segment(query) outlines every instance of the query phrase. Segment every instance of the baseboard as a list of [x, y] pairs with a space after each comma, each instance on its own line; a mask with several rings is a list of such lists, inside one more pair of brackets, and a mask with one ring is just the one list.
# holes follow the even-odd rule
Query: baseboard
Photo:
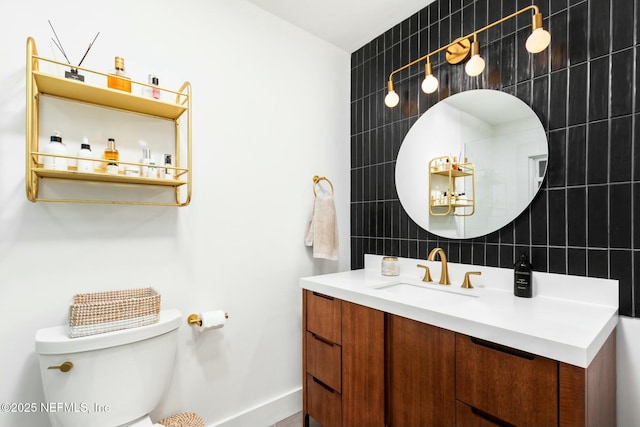
[[277, 422], [301, 411], [302, 407], [302, 389], [298, 388], [285, 394], [255, 407], [249, 409], [239, 414], [213, 424], [207, 427], [268, 427], [272, 426]]

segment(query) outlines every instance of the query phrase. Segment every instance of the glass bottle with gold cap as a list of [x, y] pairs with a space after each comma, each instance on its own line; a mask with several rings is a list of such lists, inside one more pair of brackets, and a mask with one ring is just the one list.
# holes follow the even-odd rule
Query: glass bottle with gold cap
[[131, 81], [130, 77], [126, 74], [124, 64], [124, 58], [116, 56], [115, 59], [115, 69], [111, 70], [107, 78], [108, 82], [108, 87], [114, 89], [121, 90], [127, 92], [131, 92]]

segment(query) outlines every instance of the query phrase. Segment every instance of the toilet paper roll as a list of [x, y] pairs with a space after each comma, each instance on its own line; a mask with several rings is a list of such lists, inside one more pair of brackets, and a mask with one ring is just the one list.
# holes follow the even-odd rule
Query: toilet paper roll
[[226, 313], [222, 310], [216, 310], [212, 311], [199, 313], [200, 319], [203, 321], [199, 329], [202, 331], [209, 329], [218, 329], [224, 327], [226, 320]]

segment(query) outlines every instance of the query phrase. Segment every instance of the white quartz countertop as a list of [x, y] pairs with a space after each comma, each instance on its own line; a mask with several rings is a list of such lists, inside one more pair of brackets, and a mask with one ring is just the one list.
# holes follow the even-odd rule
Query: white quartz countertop
[[[365, 269], [301, 278], [300, 283], [302, 288], [379, 310], [497, 343], [545, 357], [581, 367], [587, 368], [618, 322], [618, 281], [533, 272], [534, 298], [518, 298], [513, 295], [513, 270], [449, 263], [450, 286], [438, 285], [441, 263], [400, 258], [400, 276], [383, 276], [380, 272], [381, 256], [365, 255]], [[460, 287], [466, 271], [479, 271], [483, 274], [470, 276], [475, 289], [466, 290]], [[429, 266], [434, 282], [426, 283], [421, 280], [424, 270], [416, 267], [417, 263]], [[407, 285], [390, 286], [402, 283]]]

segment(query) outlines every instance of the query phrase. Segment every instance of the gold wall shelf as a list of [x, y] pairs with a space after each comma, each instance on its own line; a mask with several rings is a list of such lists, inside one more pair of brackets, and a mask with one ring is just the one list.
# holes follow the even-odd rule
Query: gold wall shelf
[[[448, 156], [443, 156], [432, 159], [429, 163], [429, 211], [432, 216], [445, 216], [449, 215], [462, 216], [472, 216], [475, 212], [475, 172], [473, 163], [469, 162], [460, 163]], [[465, 192], [464, 197], [459, 194], [460, 181], [470, 180], [471, 194], [467, 194], [468, 186], [466, 182], [463, 184]]]
[[[190, 203], [192, 190], [192, 158], [191, 141], [192, 135], [191, 116], [191, 84], [185, 81], [178, 91], [155, 87], [165, 94], [175, 97], [175, 103], [142, 96], [95, 85], [49, 74], [40, 71], [40, 63], [49, 63], [68, 67], [68, 64], [38, 56], [36, 45], [32, 37], [27, 37], [26, 77], [27, 85], [26, 156], [26, 193], [28, 201], [65, 202], [173, 206], [186, 206]], [[38, 162], [38, 158], [48, 154], [39, 152], [39, 107], [40, 95], [48, 95], [100, 107], [108, 108], [123, 112], [140, 114], [158, 119], [174, 121], [175, 138], [173, 167], [174, 179], [152, 178], [119, 174], [115, 175], [108, 174], [99, 169], [92, 173], [80, 172], [70, 169], [65, 171], [45, 169]], [[172, 188], [175, 194], [175, 202], [152, 202], [102, 199], [90, 200], [86, 199], [44, 198], [39, 196], [40, 179], [53, 179], [103, 183]], [[180, 125], [183, 119], [186, 123], [186, 158], [183, 158], [180, 137]], [[88, 75], [104, 76], [106, 81], [107, 74], [81, 67], [75, 67]], [[139, 163], [119, 160], [118, 164], [145, 166]], [[147, 83], [131, 81], [133, 86], [150, 87]], [[78, 160], [82, 157], [64, 155], [59, 157]], [[99, 162], [99, 158], [86, 159]], [[159, 164], [158, 169], [166, 167]], [[187, 190], [181, 193], [181, 187]]]

